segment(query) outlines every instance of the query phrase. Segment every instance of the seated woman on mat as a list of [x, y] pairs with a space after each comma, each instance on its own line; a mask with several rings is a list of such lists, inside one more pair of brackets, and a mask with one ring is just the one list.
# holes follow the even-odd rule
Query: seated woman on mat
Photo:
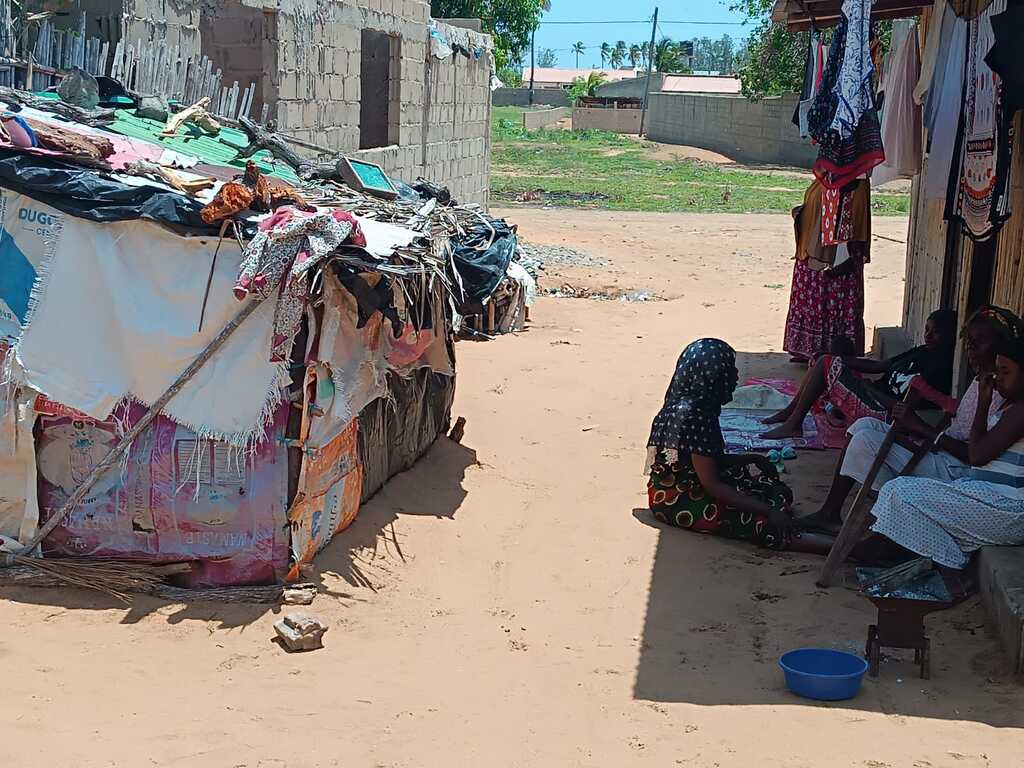
[[[1005, 341], [999, 348], [994, 375], [983, 376], [979, 381], [978, 404], [968, 440], [969, 469], [966, 477], [947, 483], [928, 478], [899, 477], [884, 485], [871, 512], [873, 532], [946, 568], [959, 570], [967, 566], [974, 551], [986, 545], [1016, 545], [1024, 543], [1024, 340]], [[996, 391], [1004, 398], [1003, 405], [989, 412]]]
[[792, 491], [780, 481], [777, 471], [766, 456], [754, 454], [727, 454], [719, 419], [723, 405], [730, 401], [738, 381], [734, 350], [722, 340], [704, 338], [689, 345], [679, 359], [663, 405], [654, 420], [648, 444], [651, 469], [648, 491], [650, 508], [655, 517], [664, 523], [698, 532], [752, 541], [768, 547], [826, 554], [833, 540], [797, 531], [792, 524]]
[[[917, 447], [903, 435], [927, 441], [935, 447], [914, 467], [913, 476], [951, 482], [964, 476], [969, 468], [968, 440], [978, 406], [979, 377], [993, 374], [995, 369], [996, 351], [999, 346], [1014, 339], [1024, 339], [1024, 324], [1016, 315], [1000, 308], [988, 306], [980, 309], [969, 319], [964, 329], [969, 366], [977, 375], [961, 400], [955, 417], [949, 427], [942, 433], [919, 417], [914, 411], [898, 402], [893, 409], [894, 420], [902, 433], [889, 451], [873, 485], [875, 491], [902, 473], [910, 462]], [[829, 532], [836, 532], [842, 525], [840, 513], [845, 501], [855, 484], [863, 484], [890, 428], [880, 420], [868, 417], [858, 420], [848, 430], [848, 442], [840, 457], [828, 496], [819, 511], [798, 521], [802, 527]], [[993, 396], [991, 409], [998, 409], [1002, 404], [1002, 397], [997, 391]]]
[[[922, 375], [930, 386], [945, 394], [950, 392], [956, 336], [956, 313], [949, 310], [938, 310], [930, 316], [926, 324], [924, 344], [889, 360], [822, 355], [807, 373], [796, 396], [786, 408], [765, 420], [765, 424], [781, 424], [761, 436], [765, 439], [782, 439], [802, 436], [804, 418], [818, 399], [824, 394], [848, 425], [863, 417], [885, 418], [892, 406], [900, 400], [910, 379], [915, 375]], [[862, 379], [862, 374], [880, 374], [884, 377], [875, 383]]]

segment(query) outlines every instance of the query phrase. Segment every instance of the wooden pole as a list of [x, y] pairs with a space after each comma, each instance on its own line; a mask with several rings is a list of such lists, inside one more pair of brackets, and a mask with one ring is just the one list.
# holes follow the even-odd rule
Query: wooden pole
[[644, 132], [650, 85], [654, 63], [655, 53], [655, 46], [659, 9], [656, 7], [654, 12], [650, 45], [648, 53], [648, 63], [641, 117], [639, 132], [639, 136], [643, 136]]
[[532, 107], [534, 103], [534, 99], [535, 67], [535, 36], [536, 28], [535, 26], [531, 33], [531, 58], [529, 97], [529, 103]]
[[128, 451], [134, 441], [151, 423], [168, 403], [223, 345], [246, 319], [263, 302], [261, 297], [249, 301], [193, 361], [152, 405], [149, 410], [97, 464], [64, 504], [40, 529], [32, 539], [18, 554], [28, 555], [47, 537], [82, 500], [99, 479]]

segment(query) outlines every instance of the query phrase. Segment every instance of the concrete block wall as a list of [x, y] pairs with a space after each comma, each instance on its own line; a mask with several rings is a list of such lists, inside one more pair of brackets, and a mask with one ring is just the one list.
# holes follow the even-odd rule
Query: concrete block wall
[[523, 129], [527, 131], [534, 131], [553, 126], [563, 119], [570, 116], [573, 110], [563, 107], [550, 109], [526, 111], [522, 113], [522, 119]]
[[[388, 173], [408, 181], [422, 176], [448, 186], [459, 200], [487, 204], [490, 170], [490, 61], [486, 54], [479, 59], [457, 55], [446, 60], [429, 59], [429, 3], [422, 0], [123, 0], [126, 36], [167, 40], [197, 53], [201, 50], [235, 79], [252, 70], [252, 53], [241, 51], [257, 36], [256, 27], [262, 26], [260, 50], [264, 100], [280, 131], [311, 143], [380, 163]], [[360, 152], [361, 32], [368, 28], [400, 39], [395, 90], [392, 97], [394, 131], [388, 133], [398, 144]], [[214, 41], [203, 46], [201, 27], [213, 26]], [[221, 33], [220, 25], [232, 25], [243, 29]], [[481, 35], [481, 47], [491, 49], [490, 41]], [[257, 24], [255, 14], [262, 14], [262, 25]], [[209, 51], [225, 57], [221, 62]]]
[[653, 141], [698, 147], [719, 152], [739, 162], [782, 165], [809, 169], [818, 155], [810, 142], [802, 139], [791, 119], [799, 98], [794, 94], [754, 102], [738, 96], [716, 96], [664, 93], [650, 94], [647, 135]]
[[574, 131], [591, 130], [597, 130], [623, 134], [638, 134], [640, 130], [641, 114], [641, 109], [586, 108], [574, 107], [572, 111], [572, 123]]
[[[518, 106], [523, 107], [530, 106], [530, 96], [528, 88], [497, 88], [492, 95], [492, 106]], [[533, 104], [542, 106], [563, 107], [571, 107], [571, 101], [566, 91], [556, 88], [537, 88], [534, 92]]]

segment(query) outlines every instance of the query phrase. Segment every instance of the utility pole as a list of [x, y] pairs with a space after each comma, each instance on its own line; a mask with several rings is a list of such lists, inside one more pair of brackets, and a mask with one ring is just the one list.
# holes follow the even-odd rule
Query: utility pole
[[643, 137], [650, 89], [650, 85], [655, 56], [655, 44], [659, 9], [656, 7], [654, 12], [647, 70], [646, 80], [645, 84], [639, 135]]
[[532, 107], [534, 103], [534, 90], [535, 68], [535, 39], [536, 25], [531, 32], [530, 82], [529, 91], [529, 103]]

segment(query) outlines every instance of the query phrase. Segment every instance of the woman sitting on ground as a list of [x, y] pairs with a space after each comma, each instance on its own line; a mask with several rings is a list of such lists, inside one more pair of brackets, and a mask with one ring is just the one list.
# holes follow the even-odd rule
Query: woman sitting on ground
[[[786, 408], [765, 420], [765, 424], [781, 424], [776, 428], [763, 434], [763, 439], [782, 439], [803, 436], [803, 419], [823, 393], [833, 406], [833, 414], [848, 426], [861, 418], [870, 417], [884, 420], [890, 410], [902, 397], [911, 378], [919, 374], [935, 389], [945, 394], [950, 393], [956, 336], [956, 313], [950, 310], [938, 310], [927, 319], [924, 344], [889, 360], [823, 355], [808, 371], [797, 395]], [[879, 381], [871, 382], [862, 378], [863, 374], [883, 375]]]
[[[1024, 339], [1024, 323], [1015, 315], [1003, 309], [989, 306], [980, 309], [970, 318], [964, 329], [969, 366], [977, 375], [961, 400], [955, 418], [943, 433], [923, 420], [910, 408], [898, 402], [893, 408], [894, 422], [901, 428], [896, 443], [891, 447], [873, 485], [875, 491], [902, 473], [918, 448], [907, 436], [926, 441], [936, 447], [921, 459], [913, 472], [913, 477], [925, 477], [949, 483], [965, 476], [969, 468], [968, 441], [978, 406], [980, 377], [993, 375], [995, 369], [996, 351], [999, 346], [1014, 339]], [[828, 496], [818, 512], [798, 521], [802, 527], [834, 533], [841, 527], [841, 509], [853, 486], [864, 482], [890, 427], [876, 418], [862, 418], [848, 429], [848, 442], [840, 457]], [[997, 391], [993, 396], [991, 407], [997, 410], [1002, 404], [1002, 398]]]
[[734, 350], [722, 340], [704, 338], [689, 345], [679, 359], [662, 408], [654, 420], [648, 444], [652, 463], [648, 488], [650, 508], [655, 517], [664, 523], [698, 532], [752, 541], [771, 548], [827, 553], [832, 539], [798, 532], [792, 524], [792, 491], [780, 481], [776, 469], [765, 456], [753, 454], [727, 454], [719, 419], [722, 406], [730, 401], [738, 381]]
[[[948, 483], [928, 478], [906, 477], [897, 478], [883, 486], [872, 512], [872, 531], [901, 546], [946, 568], [961, 569], [966, 567], [973, 552], [986, 545], [1016, 545], [1024, 543], [1024, 340], [1005, 341], [999, 348], [994, 376], [986, 375], [979, 380], [978, 404], [968, 441], [969, 468], [967, 477]], [[996, 391], [1005, 399], [1000, 407], [990, 410]]]

